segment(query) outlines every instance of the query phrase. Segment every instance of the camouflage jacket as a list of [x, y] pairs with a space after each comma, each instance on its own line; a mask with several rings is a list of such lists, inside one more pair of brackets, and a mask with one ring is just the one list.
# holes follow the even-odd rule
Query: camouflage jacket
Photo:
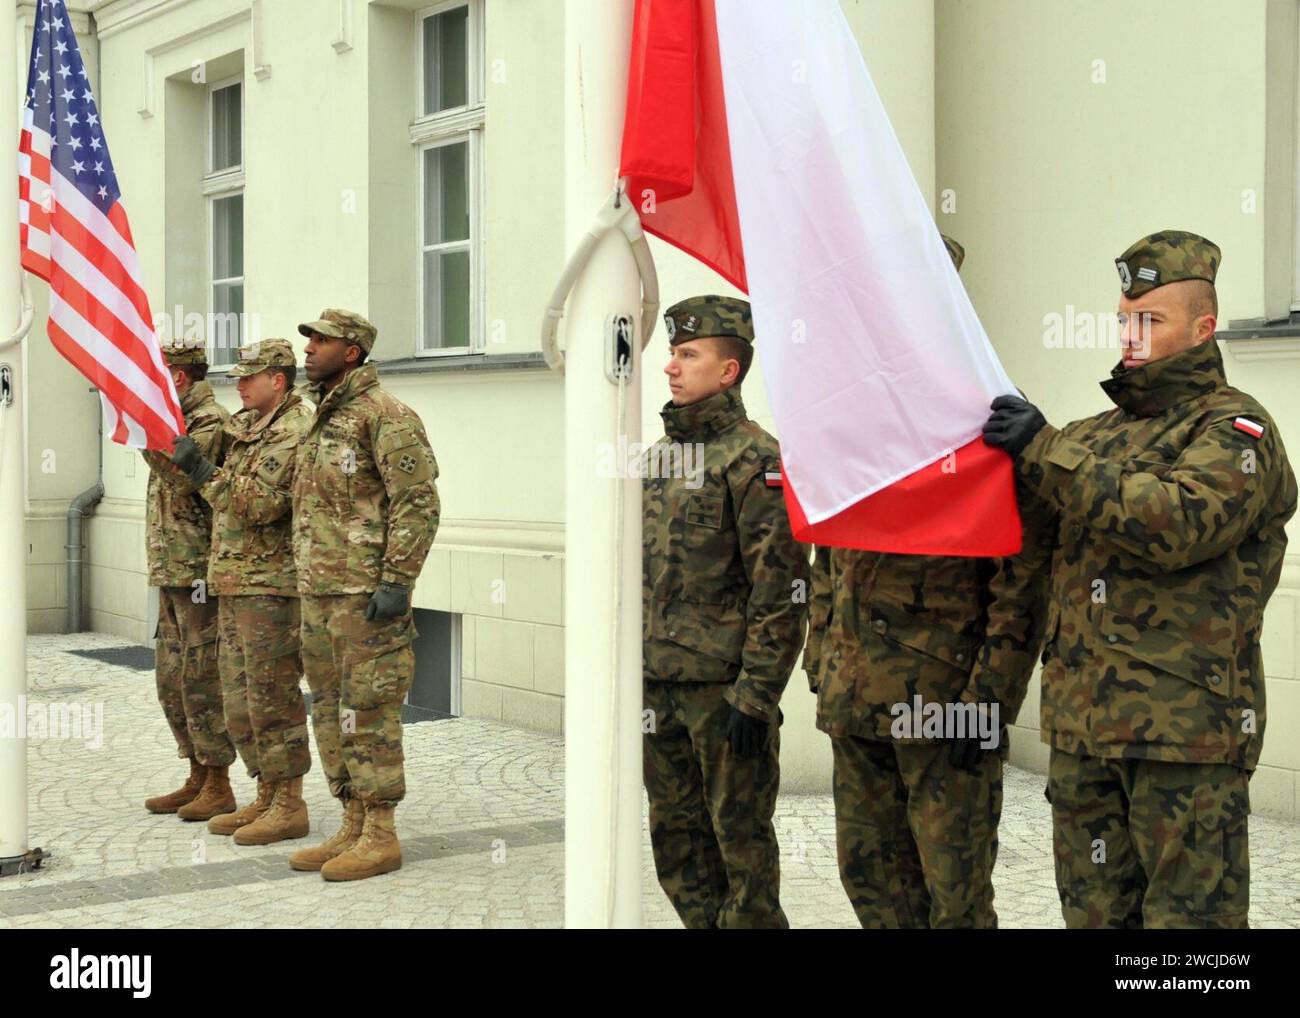
[[[802, 642], [808, 573], [807, 549], [792, 537], [779, 480], [779, 452], [776, 440], [747, 418], [740, 394], [733, 389], [688, 406], [663, 408], [666, 436], [651, 447], [643, 477], [643, 649], [645, 678], [664, 681], [733, 683], [724, 697], [743, 713], [768, 719], [775, 711]], [[669, 469], [677, 452], [676, 464], [688, 470]]]
[[1264, 729], [1265, 691], [1260, 639], [1264, 608], [1279, 579], [1286, 542], [1284, 525], [1297, 508], [1297, 485], [1275, 424], [1255, 399], [1227, 385], [1216, 340], [1130, 371], [1117, 367], [1101, 386], [1117, 407], [1064, 428], [1043, 427], [1018, 461], [1024, 478], [1061, 515], [1042, 683], [1042, 738], [1062, 751], [1193, 763], [1227, 763], [1251, 770], [1258, 763]]
[[209, 590], [218, 595], [264, 595], [297, 596], [296, 577], [293, 565], [291, 500], [296, 450], [300, 438], [310, 427], [313, 415], [310, 406], [291, 391], [270, 414], [259, 417], [253, 410], [242, 410], [233, 416], [225, 428], [223, 464], [199, 491], [213, 509], [213, 540], [208, 575]]
[[435, 482], [439, 470], [418, 414], [380, 388], [376, 366], [368, 363], [352, 371], [328, 393], [318, 386], [310, 391], [318, 403], [313, 422], [298, 447], [293, 488], [293, 548], [299, 594], [318, 595], [374, 592], [381, 580], [413, 586], [434, 538], [439, 521], [440, 505]]
[[[211, 510], [184, 473], [171, 462], [167, 453], [148, 449], [143, 455], [150, 469], [146, 506], [149, 583], [153, 586], [191, 586], [197, 579], [206, 581], [211, 537]], [[216, 401], [209, 383], [201, 381], [192, 384], [182, 397], [180, 402], [187, 433], [195, 442], [204, 456], [217, 463], [220, 459], [223, 428], [231, 415]]]
[[819, 547], [814, 558], [809, 633], [803, 664], [818, 699], [817, 726], [832, 735], [890, 740], [894, 705], [921, 696], [923, 703], [997, 703], [999, 723], [1007, 726], [1015, 720], [1028, 688], [1045, 630], [1048, 573], [1054, 535], [1051, 517], [1028, 491], [1020, 490], [1023, 547], [1017, 555], [999, 558], [908, 555]]

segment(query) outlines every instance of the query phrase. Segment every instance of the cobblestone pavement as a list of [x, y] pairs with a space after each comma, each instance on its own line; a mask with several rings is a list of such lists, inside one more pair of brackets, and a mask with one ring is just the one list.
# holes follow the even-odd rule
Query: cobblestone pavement
[[[292, 850], [332, 834], [340, 817], [316, 763], [303, 785], [313, 821], [308, 840], [261, 848], [241, 848], [197, 825], [143, 811], [144, 798], [176, 787], [185, 775], [155, 697], [152, 673], [87, 659], [71, 652], [126, 646], [121, 639], [99, 634], [29, 637], [29, 703], [83, 707], [87, 722], [76, 739], [29, 732], [30, 841], [54, 854], [39, 871], [0, 879], [0, 927], [559, 927], [563, 917], [563, 745], [560, 739], [469, 718], [407, 725], [408, 796], [397, 814], [406, 863], [399, 872], [353, 884], [327, 884], [314, 874], [293, 873], [285, 861]], [[1052, 873], [1050, 824], [1040, 776], [1012, 769], [1007, 778], [996, 883], [1000, 921], [1004, 927], [1060, 927], [1061, 921]], [[837, 880], [832, 802], [828, 796], [782, 796], [776, 820], [783, 851], [782, 900], [793, 927], [854, 927], [854, 917]], [[1251, 818], [1252, 925], [1300, 928], [1300, 829], [1281, 820]], [[647, 836], [644, 842], [644, 925], [675, 928], [676, 917], [656, 884]], [[241, 772], [233, 778], [241, 804], [249, 797], [253, 783]]]

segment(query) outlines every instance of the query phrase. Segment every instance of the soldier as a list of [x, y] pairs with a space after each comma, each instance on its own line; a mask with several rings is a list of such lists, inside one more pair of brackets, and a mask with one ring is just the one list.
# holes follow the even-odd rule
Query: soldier
[[244, 408], [225, 425], [223, 467], [216, 467], [190, 438], [178, 438], [173, 458], [213, 509], [213, 543], [208, 575], [208, 591], [218, 595], [218, 658], [227, 727], [249, 775], [257, 780], [257, 797], [242, 809], [213, 817], [207, 827], [212, 834], [232, 835], [237, 844], [268, 844], [307, 835], [309, 816], [301, 795], [302, 777], [310, 768], [305, 702], [300, 687], [299, 601], [292, 555], [291, 495], [297, 444], [312, 422], [312, 410], [292, 388], [296, 372], [294, 352], [286, 339], [267, 339], [244, 346], [229, 374], [235, 378]]
[[1264, 608], [1279, 579], [1286, 539], [1283, 526], [1297, 508], [1296, 482], [1274, 421], [1255, 399], [1227, 385], [1216, 339], [1218, 247], [1201, 236], [1166, 230], [1137, 241], [1118, 258], [1123, 358], [1101, 386], [1116, 408], [1057, 429], [1024, 399], [1000, 397], [985, 428], [985, 440], [1014, 456], [1020, 476], [1060, 517], [1042, 683], [1042, 737], [1051, 747], [1047, 793], [1052, 805], [1057, 884], [1067, 927], [1246, 927], [1249, 895], [1248, 780], [1259, 760], [1264, 730], [1264, 671], [1259, 644]]
[[801, 644], [808, 571], [806, 549], [793, 540], [783, 500], [777, 441], [747, 417], [739, 388], [752, 361], [754, 333], [748, 302], [736, 298], [701, 295], [676, 304], [665, 314], [672, 357], [665, 367], [672, 399], [661, 411], [667, 435], [649, 449], [644, 473], [643, 548], [644, 706], [654, 712], [654, 727], [644, 738], [644, 778], [649, 801], [652, 845], [659, 881], [687, 928], [789, 927], [779, 902], [779, 850], [772, 822], [779, 781], [779, 701]]
[[[216, 658], [217, 600], [206, 588], [212, 513], [188, 477], [161, 451], [149, 450], [142, 453], [150, 469], [147, 496], [147, 546], [150, 584], [159, 587], [159, 617], [156, 635], [156, 680], [158, 696], [182, 757], [190, 761], [190, 777], [178, 791], [146, 800], [145, 808], [154, 813], [176, 813], [187, 821], [205, 820], [236, 807], [227, 772], [236, 755], [226, 727]], [[187, 433], [205, 456], [218, 457], [228, 412], [216, 402], [206, 377], [207, 363], [204, 346], [173, 345], [162, 349], [179, 398]]]
[[306, 337], [306, 373], [315, 386], [316, 414], [299, 447], [293, 491], [293, 546], [302, 616], [302, 659], [313, 697], [312, 718], [318, 749], [332, 794], [344, 804], [342, 828], [323, 844], [296, 852], [289, 861], [294, 870], [319, 870], [326, 881], [360, 879], [398, 869], [402, 860], [393, 820], [394, 808], [405, 794], [400, 708], [413, 680], [411, 590], [436, 533], [439, 516], [436, 463], [418, 414], [380, 388], [375, 365], [366, 363], [377, 333], [373, 325], [355, 312], [328, 309], [316, 320], [297, 327]]
[[[803, 665], [817, 699], [817, 726], [831, 736], [838, 861], [842, 883], [863, 928], [995, 928], [992, 878], [1001, 810], [1003, 768], [1008, 752], [1006, 733], [1025, 697], [1043, 635], [1045, 594], [1051, 535], [1031, 499], [1021, 497], [1024, 542], [1020, 554], [1002, 558], [910, 555], [818, 547], [814, 559], [809, 633]], [[911, 724], [895, 724], [915, 708], [917, 696], [924, 705], [963, 705], [941, 739], [919, 737]], [[945, 235], [944, 242], [958, 270], [965, 256], [962, 247]], [[986, 738], [977, 736], [983, 710]]]

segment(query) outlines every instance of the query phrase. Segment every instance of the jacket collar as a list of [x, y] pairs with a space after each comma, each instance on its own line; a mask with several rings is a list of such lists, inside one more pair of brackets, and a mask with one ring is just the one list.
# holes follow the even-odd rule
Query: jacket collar
[[1110, 378], [1100, 383], [1103, 390], [1118, 407], [1140, 417], [1155, 416], [1178, 404], [1206, 394], [1227, 384], [1221, 354], [1216, 340], [1212, 339], [1191, 349], [1132, 369], [1125, 369], [1122, 362], [1113, 369]]
[[233, 437], [242, 441], [250, 440], [265, 430], [275, 421], [279, 419], [291, 408], [302, 403], [302, 399], [295, 391], [290, 390], [276, 407], [270, 413], [258, 416], [249, 411], [243, 411], [233, 416], [226, 426], [226, 431]]
[[316, 414], [318, 419], [322, 418], [378, 384], [377, 366], [373, 363], [367, 363], [349, 372], [339, 384], [326, 393], [322, 384], [318, 383], [309, 389], [309, 394], [317, 405]]
[[183, 416], [188, 419], [201, 405], [214, 398], [211, 386], [205, 379], [191, 384], [180, 398], [180, 405]]
[[678, 407], [669, 401], [660, 412], [667, 436], [675, 440], [694, 440], [724, 433], [748, 418], [741, 395], [737, 388], [733, 387], [694, 403]]

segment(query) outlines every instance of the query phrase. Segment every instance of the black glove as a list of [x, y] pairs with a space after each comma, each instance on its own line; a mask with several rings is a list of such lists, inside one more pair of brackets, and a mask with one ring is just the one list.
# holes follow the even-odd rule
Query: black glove
[[981, 739], [972, 737], [951, 740], [951, 745], [949, 758], [954, 767], [972, 773], [977, 773], [984, 754], [990, 750], [981, 745]]
[[365, 615], [366, 621], [382, 621], [399, 617], [407, 611], [409, 604], [409, 589], [406, 585], [387, 582], [381, 582], [368, 604]]
[[186, 434], [175, 438], [174, 450], [170, 458], [172, 463], [184, 472], [196, 487], [201, 487], [215, 471], [216, 465], [205, 458], [194, 440]]
[[991, 405], [993, 413], [983, 427], [983, 436], [986, 444], [1003, 449], [1014, 459], [1018, 457], [1047, 422], [1036, 406], [1020, 397], [1005, 395], [996, 398]]
[[747, 715], [732, 705], [728, 724], [728, 736], [733, 753], [740, 758], [753, 758], [761, 754], [766, 747], [769, 733], [768, 722]]

